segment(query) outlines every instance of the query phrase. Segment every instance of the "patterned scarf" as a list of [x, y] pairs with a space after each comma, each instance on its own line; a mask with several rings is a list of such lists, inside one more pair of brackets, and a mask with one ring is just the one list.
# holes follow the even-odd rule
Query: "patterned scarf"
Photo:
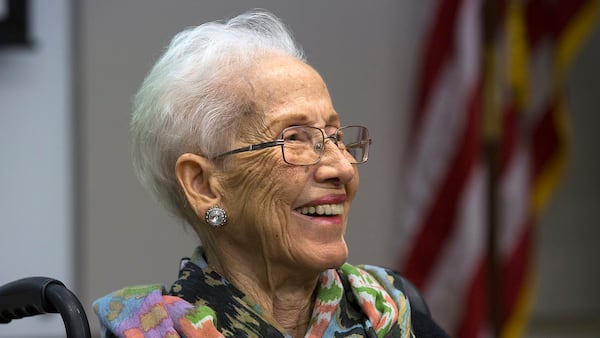
[[[178, 280], [173, 284], [169, 293], [165, 294], [160, 285], [129, 287], [113, 293], [94, 302], [94, 310], [98, 314], [103, 330], [103, 337], [124, 337], [128, 338], [151, 337], [290, 337], [283, 328], [264, 319], [262, 307], [209, 267], [203, 259], [199, 248], [191, 261], [184, 261]], [[323, 271], [316, 293], [316, 298], [306, 337], [412, 337], [409, 303], [398, 285], [396, 275], [391, 271], [375, 266], [354, 266], [345, 263], [340, 269]]]

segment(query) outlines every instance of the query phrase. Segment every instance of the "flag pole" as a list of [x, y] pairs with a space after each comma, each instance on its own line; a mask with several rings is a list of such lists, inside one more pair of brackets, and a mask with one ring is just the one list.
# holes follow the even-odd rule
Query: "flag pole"
[[501, 126], [501, 119], [499, 99], [498, 77], [496, 58], [495, 39], [498, 26], [497, 2], [493, 0], [485, 0], [483, 10], [483, 25], [484, 29], [483, 46], [483, 108], [484, 158], [487, 175], [487, 193], [486, 197], [487, 215], [486, 221], [487, 229], [487, 235], [486, 242], [487, 246], [488, 286], [488, 317], [490, 324], [492, 337], [499, 337], [501, 330], [500, 316], [501, 302], [501, 290], [499, 264], [497, 244], [498, 220], [497, 198], [499, 171], [499, 141]]

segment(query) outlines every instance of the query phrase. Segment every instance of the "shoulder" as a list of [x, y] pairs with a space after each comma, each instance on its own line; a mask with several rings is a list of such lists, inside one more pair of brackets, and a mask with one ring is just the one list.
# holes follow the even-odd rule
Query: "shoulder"
[[127, 287], [113, 292], [94, 301], [93, 308], [97, 315], [102, 319], [106, 319], [110, 321], [118, 321], [128, 312], [134, 311], [140, 308], [146, 303], [157, 300], [162, 296], [162, 286], [157, 284], [151, 285], [142, 285]]
[[[93, 308], [99, 319], [103, 332], [103, 336], [110, 337], [114, 336], [123, 337], [135, 336], [135, 334], [164, 334], [176, 332], [175, 327], [183, 316], [189, 313], [193, 306], [187, 302], [177, 297], [165, 295], [162, 285], [155, 284], [153, 285], [142, 285], [129, 287], [118, 290], [96, 300], [93, 304]], [[155, 327], [154, 323], [162, 323]]]
[[418, 311], [430, 317], [430, 311], [424, 298], [418, 289], [407, 279], [394, 270], [374, 265], [359, 265], [358, 268], [366, 272], [375, 278], [386, 290], [386, 291], [394, 294], [401, 293], [409, 300], [410, 306], [412, 311]]
[[397, 294], [401, 294], [408, 299], [410, 310], [412, 330], [416, 337], [428, 337], [443, 338], [450, 337], [437, 324], [432, 317], [426, 302], [423, 296], [416, 286], [415, 286], [406, 278], [397, 272], [393, 270], [378, 266], [370, 265], [361, 265], [356, 267], [372, 276], [382, 285], [387, 292], [397, 297]]

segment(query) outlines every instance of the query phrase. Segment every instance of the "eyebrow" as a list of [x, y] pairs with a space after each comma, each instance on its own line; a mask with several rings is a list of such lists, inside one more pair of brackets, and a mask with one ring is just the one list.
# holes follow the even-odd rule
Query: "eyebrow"
[[[282, 130], [292, 125], [308, 125], [310, 119], [303, 113], [295, 111], [288, 112], [284, 112], [283, 115], [271, 122], [271, 124], [267, 125], [263, 133], [272, 133], [278, 136], [282, 131]], [[327, 118], [325, 127], [335, 126], [338, 125], [339, 127], [340, 120], [339, 116], [335, 110], [332, 110], [332, 112]], [[292, 124], [288, 122], [293, 121]]]
[[309, 119], [308, 118], [305, 114], [297, 112], [289, 112], [291, 113], [286, 113], [283, 117], [276, 120], [281, 122], [285, 119], [287, 121], [293, 121], [296, 123], [300, 124], [304, 124], [308, 123]]
[[[310, 120], [305, 114], [296, 112], [286, 113], [282, 118], [277, 119], [278, 122], [284, 119], [290, 121], [295, 121], [294, 125], [295, 124], [300, 125], [306, 125]], [[329, 117], [326, 121], [326, 126], [336, 125], [340, 123], [339, 115], [334, 111]]]

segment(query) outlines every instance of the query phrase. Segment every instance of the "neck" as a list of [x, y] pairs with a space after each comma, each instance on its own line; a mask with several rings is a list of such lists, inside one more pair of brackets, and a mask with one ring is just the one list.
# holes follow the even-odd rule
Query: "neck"
[[221, 252], [216, 256], [207, 250], [206, 254], [209, 266], [224, 277], [239, 289], [258, 303], [263, 310], [263, 317], [275, 325], [282, 328], [293, 337], [304, 337], [307, 330], [314, 303], [314, 294], [319, 278], [320, 273], [302, 273], [274, 265], [266, 261], [249, 263], [241, 257], [235, 257]]
[[282, 300], [276, 299], [273, 310], [274, 320], [284, 328], [288, 334], [289, 334], [293, 337], [304, 337], [307, 331], [312, 311], [314, 301], [313, 296], [314, 292], [307, 296], [309, 297], [299, 299], [299, 301], [293, 300]]

